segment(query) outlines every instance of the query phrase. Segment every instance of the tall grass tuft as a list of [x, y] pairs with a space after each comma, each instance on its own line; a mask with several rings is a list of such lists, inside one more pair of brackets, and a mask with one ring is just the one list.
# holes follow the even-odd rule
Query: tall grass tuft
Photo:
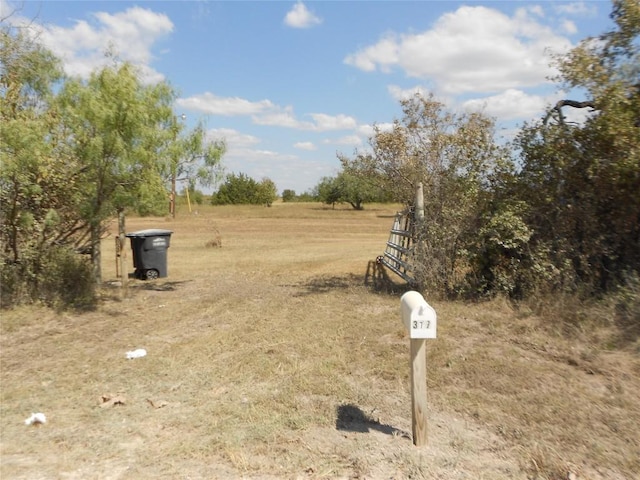
[[640, 338], [640, 276], [634, 273], [627, 276], [623, 285], [615, 292], [611, 295], [611, 299], [613, 307], [613, 316], [615, 324], [619, 328], [620, 340], [624, 343], [630, 343], [637, 342]]

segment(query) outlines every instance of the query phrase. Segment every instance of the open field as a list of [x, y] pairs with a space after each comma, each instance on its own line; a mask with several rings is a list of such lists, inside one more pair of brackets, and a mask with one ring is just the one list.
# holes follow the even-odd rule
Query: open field
[[[330, 209], [312, 204], [277, 204], [272, 207], [204, 207], [197, 215], [179, 211], [176, 219], [128, 218], [127, 231], [162, 227], [173, 231], [168, 257], [169, 277], [150, 282], [131, 279], [125, 298], [116, 285], [113, 236], [104, 240], [102, 301], [96, 312], [57, 312], [35, 307], [2, 312], [1, 332], [0, 479], [307, 479], [330, 478], [389, 479], [634, 479], [640, 471], [640, 357], [636, 346], [617, 350], [607, 349], [614, 328], [603, 318], [567, 335], [567, 329], [502, 301], [471, 305], [429, 300], [438, 313], [438, 339], [428, 341], [428, 447], [417, 448], [412, 445], [409, 379], [409, 340], [400, 321], [401, 283], [374, 288], [370, 262], [383, 252], [395, 207], [375, 205], [359, 212], [343, 208]], [[47, 424], [27, 427], [23, 421], [34, 412], [46, 413]], [[127, 361], [125, 353], [136, 348], [146, 348], [148, 356]], [[205, 246], [221, 237], [222, 248]], [[127, 267], [133, 271], [130, 250]]]

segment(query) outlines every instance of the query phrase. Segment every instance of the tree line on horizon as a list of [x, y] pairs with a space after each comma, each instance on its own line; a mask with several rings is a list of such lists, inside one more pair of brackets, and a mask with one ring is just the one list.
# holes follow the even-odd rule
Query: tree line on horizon
[[189, 201], [199, 204], [209, 203], [213, 205], [239, 205], [243, 204], [271, 206], [279, 197], [284, 203], [297, 202], [320, 202], [333, 207], [337, 204], [348, 203], [354, 210], [363, 210], [366, 203], [390, 203], [394, 201], [390, 193], [382, 189], [369, 179], [349, 174], [341, 170], [335, 177], [326, 176], [322, 178], [315, 187], [298, 195], [293, 189], [285, 189], [278, 195], [277, 186], [270, 178], [266, 177], [259, 181], [242, 172], [227, 174], [218, 188], [210, 196], [195, 188], [193, 183], [183, 189], [181, 196], [185, 198], [189, 195]]
[[[560, 74], [553, 80], [565, 90], [581, 92], [586, 98], [564, 100], [551, 107], [545, 117], [525, 123], [513, 141], [506, 145], [497, 143], [494, 120], [481, 112], [457, 113], [431, 95], [417, 95], [401, 101], [402, 116], [394, 120], [391, 130], [375, 127], [368, 147], [349, 156], [340, 154], [341, 170], [335, 177], [323, 177], [313, 191], [298, 195], [290, 189], [282, 192], [283, 202], [310, 198], [330, 205], [346, 201], [356, 210], [371, 202], [413, 203], [416, 185], [422, 182], [425, 194], [425, 221], [418, 229], [413, 255], [414, 273], [423, 289], [445, 298], [486, 298], [499, 295], [521, 300], [547, 292], [598, 298], [627, 285], [640, 286], [640, 4], [637, 0], [612, 0], [613, 29], [593, 38], [586, 38], [566, 54], [551, 59]], [[83, 294], [73, 290], [77, 277], [99, 281], [99, 243], [106, 221], [123, 208], [141, 214], [166, 214], [167, 185], [179, 179], [189, 179], [189, 191], [197, 195], [197, 185], [221, 184], [209, 199], [213, 204], [244, 203], [270, 205], [277, 196], [276, 185], [269, 179], [255, 180], [242, 173], [222, 176], [221, 163], [226, 147], [224, 140], [209, 141], [201, 124], [188, 133], [171, 109], [176, 93], [165, 83], [144, 85], [131, 65], [117, 61], [93, 73], [87, 81], [64, 77], [58, 59], [23, 32], [3, 27], [0, 48], [1, 139], [0, 206], [1, 274], [3, 305], [38, 299], [53, 303], [64, 294], [63, 303], [82, 303]], [[566, 110], [586, 107], [590, 113], [580, 125], [567, 121]], [[72, 252], [85, 243], [92, 250], [90, 265]]]

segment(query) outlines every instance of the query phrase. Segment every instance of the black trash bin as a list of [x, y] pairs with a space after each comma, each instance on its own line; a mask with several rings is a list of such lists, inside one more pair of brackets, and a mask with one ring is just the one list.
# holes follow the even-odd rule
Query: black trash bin
[[133, 254], [133, 261], [135, 270], [134, 275], [137, 278], [150, 280], [167, 276], [167, 250], [170, 245], [170, 238], [173, 231], [158, 229], [147, 229], [125, 234], [131, 239], [131, 246]]

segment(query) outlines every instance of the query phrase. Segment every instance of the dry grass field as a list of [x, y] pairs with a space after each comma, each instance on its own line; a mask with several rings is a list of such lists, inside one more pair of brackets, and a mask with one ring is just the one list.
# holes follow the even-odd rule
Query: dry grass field
[[[571, 331], [554, 321], [500, 301], [477, 304], [439, 302], [426, 297], [438, 312], [438, 339], [428, 341], [428, 446], [419, 449], [412, 444], [409, 380], [409, 340], [400, 319], [401, 282], [373, 282], [370, 262], [383, 252], [395, 207], [373, 205], [360, 212], [311, 204], [277, 204], [272, 207], [203, 207], [198, 214], [179, 211], [176, 219], [128, 218], [127, 231], [162, 227], [173, 231], [168, 256], [169, 277], [151, 281], [131, 280], [126, 297], [117, 288], [113, 236], [104, 239], [102, 298], [98, 310], [82, 313], [60, 312], [34, 307], [2, 312], [1, 332], [0, 479], [492, 479], [634, 479], [640, 471], [640, 361], [637, 343], [612, 350], [609, 339], [616, 333], [608, 319], [596, 318]], [[47, 424], [26, 426], [24, 420], [36, 411], [46, 414]], [[149, 353], [143, 358], [128, 360], [125, 352], [141, 347]], [[130, 249], [126, 265], [133, 271]]]

